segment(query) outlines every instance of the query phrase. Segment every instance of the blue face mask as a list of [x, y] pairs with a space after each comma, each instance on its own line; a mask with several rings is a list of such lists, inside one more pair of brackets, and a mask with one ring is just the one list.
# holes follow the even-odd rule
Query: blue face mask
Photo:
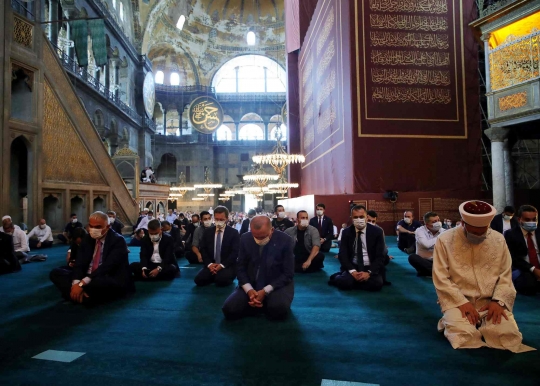
[[535, 222], [522, 222], [521, 225], [524, 230], [528, 232], [534, 232], [537, 228], [537, 223]]

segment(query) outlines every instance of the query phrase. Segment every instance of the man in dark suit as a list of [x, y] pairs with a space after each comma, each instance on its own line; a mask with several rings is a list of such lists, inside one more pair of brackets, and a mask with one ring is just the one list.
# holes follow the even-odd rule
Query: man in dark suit
[[110, 227], [107, 214], [101, 212], [95, 212], [89, 218], [89, 235], [85, 236], [80, 246], [79, 252], [72, 271], [61, 268], [53, 269], [50, 274], [50, 279], [60, 291], [65, 299], [80, 303], [98, 303], [124, 296], [134, 288], [129, 268], [127, 245], [124, 238], [115, 232], [109, 232]]
[[187, 250], [185, 255], [187, 260], [191, 264], [202, 264], [203, 260], [201, 252], [202, 247], [201, 243], [204, 231], [212, 226], [212, 215], [207, 211], [202, 211], [200, 214], [200, 226], [196, 228], [192, 236], [192, 241], [190, 250]]
[[250, 224], [251, 220], [255, 217], [256, 213], [257, 212], [253, 209], [250, 209], [248, 212], [248, 218], [244, 219], [244, 220], [242, 223], [241, 229], [239, 233], [241, 237], [244, 233], [246, 233], [250, 231]]
[[204, 266], [195, 277], [194, 281], [197, 286], [205, 286], [214, 282], [218, 286], [227, 286], [233, 283], [236, 276], [236, 262], [238, 254], [239, 244], [239, 235], [236, 230], [226, 225], [229, 214], [227, 207], [219, 206], [214, 209], [214, 218], [215, 226], [205, 229], [200, 246]]
[[65, 244], [69, 244], [71, 243], [72, 233], [76, 228], [82, 228], [83, 224], [77, 220], [77, 214], [73, 213], [72, 213], [70, 217], [71, 217], [70, 221], [66, 226], [64, 231], [63, 234], [59, 234], [57, 237], [59, 240]]
[[539, 261], [540, 255], [540, 236], [537, 230], [538, 216], [538, 212], [535, 207], [528, 205], [524, 205], [519, 208], [518, 217], [520, 226], [509, 230], [504, 234], [512, 259], [512, 279], [516, 290], [520, 293], [526, 295], [534, 295], [540, 291], [540, 265]]
[[237, 273], [239, 285], [224, 303], [222, 310], [227, 319], [236, 319], [253, 314], [260, 310], [264, 310], [269, 319], [283, 319], [287, 317], [294, 297], [294, 256], [293, 252], [294, 242], [292, 238], [282, 232], [273, 231], [269, 217], [263, 216], [256, 216], [251, 222], [251, 231], [243, 235], [240, 240], [240, 247], [237, 265]]
[[122, 233], [122, 229], [124, 228], [124, 224], [119, 220], [118, 220], [116, 216], [116, 212], [115, 212], [111, 210], [111, 211], [106, 212], [109, 218], [109, 222], [112, 230], [121, 235]]
[[510, 206], [505, 206], [503, 213], [496, 215], [491, 222], [490, 227], [494, 230], [502, 234], [504, 234], [508, 230], [520, 227], [518, 220], [514, 216], [515, 211], [514, 207]]
[[13, 240], [12, 236], [7, 234], [3, 232], [0, 232], [0, 274], [5, 274], [10, 273], [17, 272], [21, 270], [21, 266], [15, 254]]
[[361, 205], [352, 207], [351, 216], [354, 224], [343, 231], [339, 254], [339, 258], [341, 265], [341, 272], [332, 275], [329, 282], [330, 285], [334, 285], [340, 289], [345, 290], [359, 289], [369, 291], [381, 291], [384, 279], [384, 255], [385, 243], [382, 230], [378, 227], [367, 223], [367, 212], [365, 207]]
[[140, 262], [134, 262], [129, 266], [136, 280], [172, 280], [179, 275], [179, 270], [174, 253], [174, 240], [170, 235], [162, 231], [160, 221], [155, 218], [148, 223], [148, 234], [143, 238], [140, 253]]
[[320, 252], [329, 252], [332, 243], [333, 235], [333, 223], [331, 219], [325, 215], [325, 205], [321, 203], [316, 205], [316, 216], [311, 219], [308, 224], [318, 229], [320, 236], [320, 241], [321, 245]]
[[182, 239], [183, 242], [184, 240], [186, 250], [190, 250], [192, 245], [193, 235], [195, 231], [200, 225], [200, 219], [199, 214], [194, 213], [191, 218], [193, 220], [188, 224], [186, 228], [186, 232]]
[[184, 252], [185, 250], [181, 235], [180, 234], [180, 230], [176, 227], [172, 226], [170, 222], [164, 220], [161, 224], [161, 228], [163, 232], [171, 236], [174, 242], [174, 246], [173, 248], [176, 259], [178, 259], [184, 256]]

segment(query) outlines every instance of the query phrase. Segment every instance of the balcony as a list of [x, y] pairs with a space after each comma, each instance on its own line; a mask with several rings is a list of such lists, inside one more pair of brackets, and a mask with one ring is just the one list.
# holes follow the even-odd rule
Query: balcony
[[480, 19], [490, 15], [500, 10], [513, 3], [520, 1], [521, 0], [477, 0], [477, 2], [479, 13], [479, 17]]
[[286, 100], [286, 93], [218, 93], [217, 98], [219, 102], [271, 102], [284, 104]]

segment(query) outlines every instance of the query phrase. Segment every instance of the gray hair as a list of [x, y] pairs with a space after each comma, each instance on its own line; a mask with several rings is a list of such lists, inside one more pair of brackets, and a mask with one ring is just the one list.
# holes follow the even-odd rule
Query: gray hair
[[89, 219], [94, 219], [101, 220], [107, 223], [108, 225], [108, 217], [106, 213], [99, 211], [97, 211], [91, 214]]

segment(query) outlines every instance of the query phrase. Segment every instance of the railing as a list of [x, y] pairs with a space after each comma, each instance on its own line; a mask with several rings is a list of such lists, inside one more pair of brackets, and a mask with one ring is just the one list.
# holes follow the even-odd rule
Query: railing
[[11, 0], [11, 6], [14, 11], [30, 20], [34, 21], [35, 17], [29, 8], [25, 6], [28, 5], [28, 3], [24, 3], [20, 1], [16, 0]]
[[494, 91], [526, 82], [540, 77], [540, 30], [535, 28], [531, 34], [517, 38], [510, 35], [503, 44], [489, 51], [490, 80], [491, 90]]
[[181, 86], [173, 86], [171, 85], [155, 84], [156, 92], [175, 93], [181, 94], [184, 93], [194, 93], [198, 92], [202, 93], [215, 94], [215, 90], [214, 87], [201, 85]]
[[282, 102], [284, 103], [286, 100], [286, 93], [217, 93], [217, 99], [221, 102], [257, 102], [261, 101]]
[[497, 11], [502, 8], [508, 5], [517, 1], [518, 0], [477, 0], [477, 5], [479, 10], [479, 14], [480, 18], [482, 18]]

